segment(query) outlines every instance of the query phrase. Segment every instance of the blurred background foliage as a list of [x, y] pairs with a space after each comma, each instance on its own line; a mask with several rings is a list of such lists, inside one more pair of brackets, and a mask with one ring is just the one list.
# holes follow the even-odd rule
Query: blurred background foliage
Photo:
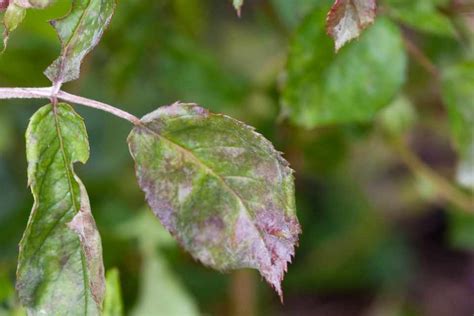
[[[65, 85], [64, 90], [112, 104], [140, 116], [174, 101], [195, 102], [212, 110], [232, 116], [254, 126], [274, 143], [296, 170], [297, 207], [303, 231], [297, 253], [284, 282], [285, 305], [253, 270], [221, 274], [201, 266], [180, 249], [143, 204], [143, 195], [135, 182], [133, 166], [125, 141], [130, 128], [128, 123], [97, 111], [76, 107], [85, 118], [91, 142], [91, 160], [77, 170], [86, 185], [103, 242], [106, 269], [119, 268], [108, 273], [109, 288], [121, 289], [122, 305], [117, 295], [105, 311], [110, 315], [169, 315], [469, 315], [474, 312], [474, 217], [446, 201], [435, 180], [406, 166], [406, 158], [391, 141], [403, 139], [414, 155], [439, 174], [463, 186], [464, 194], [472, 196], [474, 165], [474, 49], [473, 33], [474, 5], [469, 0], [379, 0], [379, 20], [367, 33], [386, 26], [397, 36], [394, 48], [384, 32], [378, 41], [364, 37], [349, 44], [335, 57], [331, 40], [323, 33], [324, 18], [331, 0], [247, 0], [239, 20], [229, 1], [219, 0], [122, 1], [100, 45], [83, 64], [81, 80]], [[0, 315], [22, 315], [14, 294], [17, 247], [33, 202], [27, 186], [23, 135], [30, 116], [44, 101], [2, 101], [0, 114]], [[29, 11], [24, 24], [12, 35], [8, 50], [0, 59], [0, 86], [47, 86], [49, 81], [41, 74], [59, 52], [59, 44], [52, 28], [44, 21], [65, 14], [70, 1], [60, 1], [45, 11]], [[303, 106], [303, 116], [293, 117], [288, 108], [309, 97], [317, 104], [327, 103], [330, 111], [338, 108], [339, 114], [314, 128], [304, 128], [316, 121]], [[361, 112], [371, 97], [355, 94], [351, 104], [332, 104], [327, 95], [337, 98], [363, 82], [378, 95], [374, 116]], [[327, 85], [326, 67], [345, 82], [340, 86]], [[335, 59], [346, 67], [342, 74], [332, 66]]]

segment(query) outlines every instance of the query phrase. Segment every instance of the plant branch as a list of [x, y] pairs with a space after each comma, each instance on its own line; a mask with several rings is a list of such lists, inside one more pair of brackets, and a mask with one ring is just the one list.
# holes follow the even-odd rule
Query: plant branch
[[404, 34], [403, 39], [404, 44], [408, 52], [425, 70], [436, 78], [440, 77], [439, 76], [439, 72], [435, 65], [430, 60], [413, 42]]
[[128, 121], [135, 125], [140, 125], [140, 119], [133, 115], [127, 112], [104, 103], [71, 94], [63, 91], [53, 92], [53, 88], [0, 88], [0, 99], [49, 99], [56, 98], [65, 101], [101, 110], [112, 114]]
[[474, 214], [474, 197], [464, 193], [448, 181], [433, 170], [416, 156], [404, 142], [398, 139], [394, 139], [392, 142], [402, 161], [411, 169], [413, 173], [421, 177], [429, 180], [434, 186], [440, 196], [446, 200], [449, 201], [459, 208], [471, 214]]

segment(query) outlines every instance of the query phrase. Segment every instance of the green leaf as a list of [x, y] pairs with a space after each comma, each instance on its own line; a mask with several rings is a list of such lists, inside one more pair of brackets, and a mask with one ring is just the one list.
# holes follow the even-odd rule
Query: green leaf
[[397, 98], [388, 106], [381, 111], [378, 116], [381, 125], [384, 130], [388, 133], [393, 136], [403, 135], [405, 132], [406, 134], [417, 120], [417, 115], [416, 110], [411, 102], [406, 96], [402, 95]]
[[14, 31], [21, 23], [24, 19], [28, 8], [42, 9], [50, 5], [54, 0], [11, 0], [7, 1], [3, 0], [0, 0], [0, 11], [6, 9], [3, 17], [0, 17], [2, 21], [3, 31], [3, 50], [6, 49], [10, 33]]
[[474, 61], [465, 61], [449, 67], [443, 70], [442, 77], [442, 93], [444, 102], [448, 112], [454, 144], [460, 157], [460, 163], [458, 169], [458, 182], [467, 187], [474, 188], [474, 134], [473, 130], [474, 122]]
[[115, 0], [74, 0], [70, 13], [65, 17], [51, 22], [58, 34], [62, 45], [62, 50], [59, 58], [54, 61], [45, 71], [45, 75], [56, 85], [60, 85], [63, 83], [79, 78], [81, 64], [84, 58], [99, 42], [112, 17], [116, 4]]
[[233, 0], [233, 4], [235, 9], [236, 9], [238, 15], [240, 18], [241, 12], [241, 8], [243, 5], [244, 0]]
[[26, 9], [19, 6], [12, 2], [8, 6], [3, 16], [2, 24], [3, 24], [3, 52], [7, 46], [10, 33], [16, 29], [20, 25], [24, 18], [26, 14]]
[[139, 300], [130, 314], [135, 316], [150, 315], [183, 316], [196, 316], [200, 315], [199, 311], [196, 304], [179, 281], [176, 275], [169, 268], [161, 253], [157, 251], [149, 251], [142, 254], [144, 255], [140, 280]]
[[106, 294], [104, 302], [104, 310], [101, 316], [119, 316], [123, 315], [123, 306], [121, 292], [119, 270], [115, 268], [108, 271], [106, 277]]
[[344, 44], [358, 37], [359, 37], [362, 31], [375, 21], [376, 9], [376, 4], [375, 0], [336, 0], [327, 16], [327, 32], [335, 39], [335, 48], [337, 52]]
[[446, 0], [425, 0], [421, 1], [403, 0], [385, 0], [389, 14], [396, 19], [416, 30], [444, 36], [454, 36], [456, 33], [452, 23], [448, 17], [444, 15], [439, 11], [438, 6], [448, 4]]
[[454, 209], [453, 212], [447, 213], [448, 219], [448, 235], [450, 243], [454, 248], [466, 250], [470, 251], [474, 250], [474, 216], [470, 214]]
[[66, 104], [58, 104], [57, 109], [48, 104], [36, 112], [31, 119], [26, 135], [29, 184], [35, 201], [27, 226], [20, 244], [17, 275], [17, 288], [20, 299], [31, 315], [99, 315], [104, 295], [104, 272], [100, 237], [91, 213], [87, 194], [83, 185], [73, 171], [73, 163], [78, 162], [86, 163], [89, 156], [89, 147], [85, 127], [81, 118]]
[[308, 128], [331, 124], [354, 122], [363, 122], [372, 120], [376, 112], [388, 104], [397, 93], [405, 79], [406, 57], [400, 32], [396, 25], [383, 18], [379, 18], [375, 24], [364, 33], [357, 42], [352, 43], [336, 54], [331, 49], [332, 45], [324, 30], [324, 10], [317, 10], [309, 16], [299, 29], [291, 45], [287, 69], [288, 74], [287, 81], [283, 94], [283, 114], [288, 115], [293, 122]]
[[130, 151], [135, 161], [137, 178], [151, 208], [163, 224], [188, 252], [205, 264], [219, 270], [228, 270], [242, 268], [257, 268], [264, 278], [282, 295], [280, 283], [287, 268], [287, 262], [291, 260], [300, 229], [295, 210], [293, 174], [287, 163], [269, 142], [251, 128], [229, 117], [210, 113], [196, 104], [177, 104], [163, 107], [141, 119], [143, 124], [134, 128], [129, 137]]

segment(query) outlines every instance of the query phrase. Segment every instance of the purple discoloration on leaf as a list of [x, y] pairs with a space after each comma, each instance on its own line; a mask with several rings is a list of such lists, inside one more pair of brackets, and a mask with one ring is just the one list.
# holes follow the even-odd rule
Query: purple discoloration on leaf
[[86, 129], [82, 120], [69, 105], [60, 103], [55, 107], [48, 105], [43, 107], [33, 115], [26, 133], [28, 172], [28, 180], [34, 199], [34, 203], [26, 229], [20, 243], [16, 286], [21, 303], [27, 310], [29, 315], [100, 315], [104, 293], [104, 271], [102, 263], [102, 249], [99, 235], [92, 217], [87, 193], [81, 181], [74, 173], [73, 164], [77, 162], [85, 163], [89, 157], [89, 148]]
[[0, 10], [4, 10], [8, 7], [9, 3], [9, 0], [0, 0]]
[[334, 38], [336, 51], [337, 51], [346, 43], [353, 39], [358, 37], [365, 28], [374, 22], [376, 11], [376, 0], [336, 0], [327, 16], [327, 31], [330, 36]]
[[207, 265], [219, 270], [227, 270], [241, 268], [254, 268], [259, 270], [263, 276], [282, 297], [281, 282], [297, 243], [300, 228], [295, 212], [293, 174], [288, 164], [266, 139], [249, 126], [223, 115], [212, 114], [197, 105], [176, 103], [170, 106], [160, 108], [142, 119], [143, 125], [136, 127], [129, 136], [130, 151], [136, 163], [136, 173], [140, 186], [145, 193], [148, 203], [163, 224], [195, 258]]

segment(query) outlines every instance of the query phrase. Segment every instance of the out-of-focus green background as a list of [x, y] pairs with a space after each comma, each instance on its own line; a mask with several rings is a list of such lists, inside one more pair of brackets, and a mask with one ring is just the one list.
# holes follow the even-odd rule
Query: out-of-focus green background
[[[76, 106], [76, 110], [85, 118], [91, 145], [91, 158], [87, 165], [75, 166], [87, 187], [103, 242], [105, 266], [119, 268], [126, 315], [233, 315], [473, 315], [474, 308], [474, 217], [465, 215], [438, 197], [431, 183], [413, 175], [386, 141], [376, 123], [339, 125], [309, 130], [292, 125], [280, 115], [280, 93], [285, 81], [285, 69], [288, 47], [295, 30], [307, 14], [330, 2], [325, 0], [247, 0], [240, 20], [228, 0], [164, 0], [160, 1], [126, 0], [120, 2], [111, 24], [102, 41], [83, 65], [81, 79], [63, 87], [66, 91], [106, 102], [140, 116], [174, 101], [195, 102], [213, 111], [227, 114], [254, 126], [282, 151], [295, 170], [298, 214], [303, 228], [299, 247], [284, 281], [285, 303], [281, 304], [277, 296], [255, 271], [242, 271], [223, 274], [203, 267], [178, 247], [148, 210], [134, 177], [133, 165], [125, 142], [131, 124], [104, 113]], [[29, 118], [45, 101], [0, 101], [0, 316], [20, 313], [14, 293], [15, 270], [18, 245], [32, 205], [32, 199], [27, 185], [24, 132]], [[446, 112], [432, 76], [410, 58], [404, 88], [404, 101], [414, 104], [418, 119], [407, 133], [410, 145], [421, 159], [446, 178], [454, 179], [457, 157], [452, 145]], [[48, 81], [41, 73], [58, 55], [59, 43], [53, 30], [45, 21], [66, 14], [69, 1], [58, 0], [53, 7], [43, 11], [29, 11], [26, 20], [12, 36], [6, 53], [0, 57], [0, 86], [48, 86]], [[460, 42], [449, 35], [410, 29], [405, 24], [401, 28], [435, 64], [458, 58]]]

